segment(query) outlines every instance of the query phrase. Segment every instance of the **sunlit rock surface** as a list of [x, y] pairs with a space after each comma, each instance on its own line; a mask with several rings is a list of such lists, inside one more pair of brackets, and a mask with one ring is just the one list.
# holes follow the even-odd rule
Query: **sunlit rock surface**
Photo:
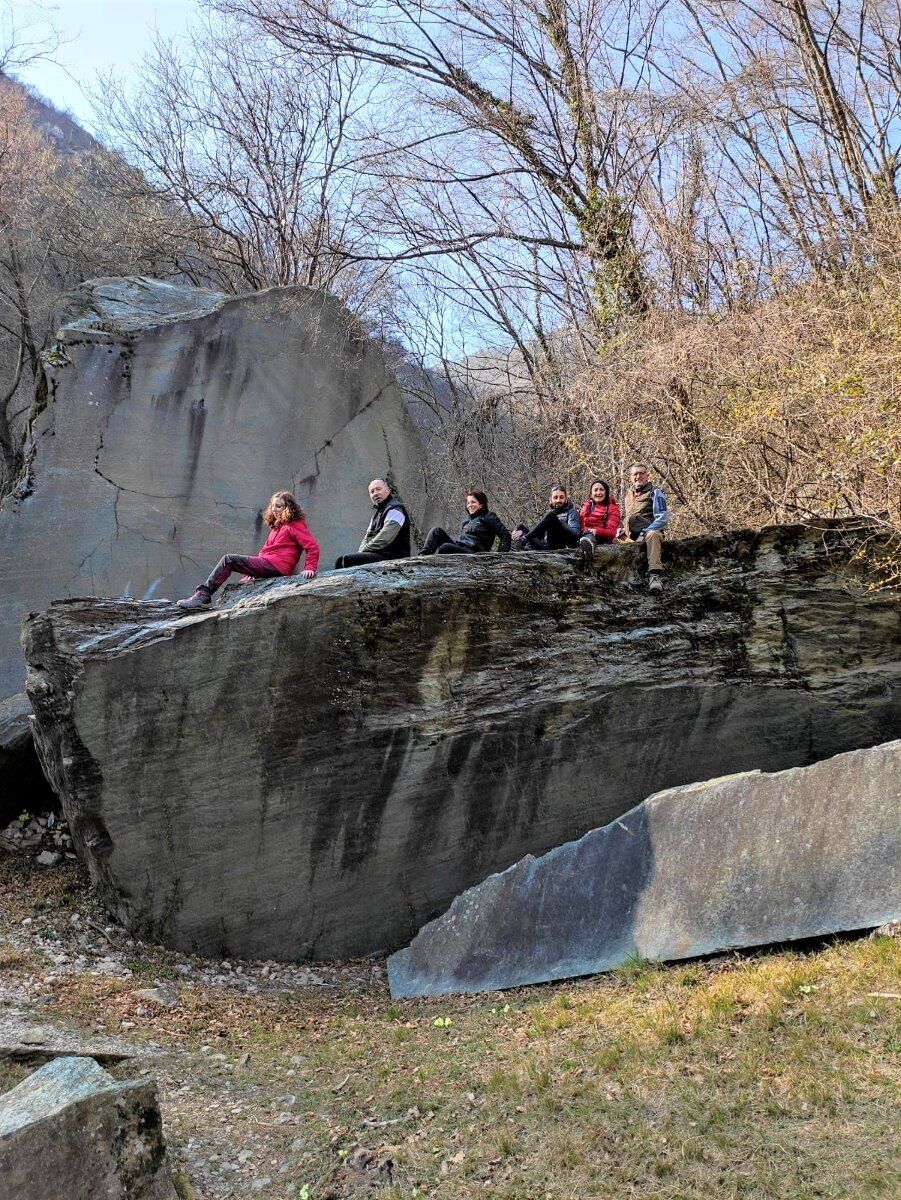
[[773, 774], [745, 773], [660, 792], [608, 825], [536, 858], [530, 856], [458, 897], [445, 915], [422, 929], [410, 946], [387, 960], [391, 993], [397, 997], [499, 989], [607, 971], [630, 959], [677, 960], [724, 950], [873, 927], [901, 913], [901, 744], [896, 742], [844, 754], [814, 765]]
[[629, 585], [642, 548], [610, 547], [588, 571], [570, 554], [517, 554], [423, 559], [241, 589], [227, 609], [180, 619], [168, 604], [86, 599], [61, 602], [28, 621], [24, 637], [38, 742], [79, 850], [107, 907], [135, 934], [211, 955], [330, 958], [396, 949], [447, 908], [457, 894], [529, 853], [539, 854], [610, 821], [656, 790], [751, 768], [779, 770], [889, 740], [901, 732], [899, 602], [870, 588], [884, 544], [877, 533], [842, 527], [790, 527], [668, 544], [666, 590], [659, 601]]
[[18, 642], [22, 613], [66, 596], [105, 595], [179, 598], [205, 577], [223, 552], [254, 553], [266, 538], [259, 511], [274, 490], [287, 487], [298, 493], [327, 564], [343, 551], [356, 549], [371, 512], [365, 486], [373, 476], [391, 472], [418, 525], [434, 521], [421, 488], [421, 444], [398, 388], [380, 353], [338, 301], [312, 288], [282, 288], [236, 297], [144, 279], [113, 279], [88, 282], [71, 298], [70, 313], [49, 356], [50, 399], [36, 420], [27, 475], [0, 508], [0, 698], [23, 690], [24, 667]]

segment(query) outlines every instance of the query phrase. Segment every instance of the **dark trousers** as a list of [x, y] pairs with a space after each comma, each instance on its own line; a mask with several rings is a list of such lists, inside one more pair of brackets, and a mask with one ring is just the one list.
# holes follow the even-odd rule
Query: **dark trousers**
[[335, 563], [335, 569], [342, 569], [365, 564], [387, 560], [386, 556], [372, 552], [356, 552], [343, 555], [338, 558]]
[[429, 531], [421, 552], [422, 555], [441, 554], [472, 554], [477, 552], [474, 548], [463, 545], [453, 540], [443, 527], [434, 527]]
[[580, 535], [573, 532], [561, 523], [556, 513], [550, 512], [529, 531], [525, 535], [523, 542], [527, 548], [532, 540], [537, 541], [544, 536], [545, 542], [545, 548], [550, 551], [568, 548], [573, 548], [578, 545]]
[[201, 589], [206, 591], [211, 595], [227, 580], [232, 572], [248, 576], [254, 579], [261, 579], [281, 575], [280, 571], [267, 559], [257, 556], [226, 555], [221, 558]]

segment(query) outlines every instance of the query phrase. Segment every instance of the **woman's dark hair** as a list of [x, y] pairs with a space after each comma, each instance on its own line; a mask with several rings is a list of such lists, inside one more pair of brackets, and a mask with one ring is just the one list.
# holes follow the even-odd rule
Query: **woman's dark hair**
[[[278, 491], [271, 497], [263, 518], [265, 522], [271, 529], [293, 521], [304, 518], [304, 513], [297, 499], [290, 491]], [[284, 508], [277, 513], [273, 510], [273, 503], [278, 500], [284, 501]]]
[[604, 497], [601, 503], [608, 505], [610, 502], [610, 488], [608, 483], [600, 478], [592, 480], [589, 489], [589, 498], [595, 484], [600, 484], [604, 489]]
[[482, 491], [474, 489], [470, 489], [465, 495], [474, 497], [479, 503], [481, 507], [487, 508], [488, 504], [488, 496]]

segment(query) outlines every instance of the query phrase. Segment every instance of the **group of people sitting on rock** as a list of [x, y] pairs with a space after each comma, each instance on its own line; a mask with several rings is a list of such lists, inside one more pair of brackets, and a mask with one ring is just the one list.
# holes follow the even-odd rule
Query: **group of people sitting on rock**
[[[440, 526], [429, 530], [420, 555], [473, 554], [508, 550], [539, 551], [579, 550], [584, 562], [590, 563], [598, 546], [618, 540], [642, 543], [646, 546], [649, 592], [662, 591], [662, 541], [668, 518], [665, 494], [652, 483], [647, 465], [636, 462], [630, 469], [628, 490], [621, 510], [604, 479], [593, 480], [586, 501], [577, 509], [560, 483], [550, 489], [547, 512], [530, 528], [521, 523], [511, 533], [490, 509], [486, 492], [474, 488], [465, 495], [466, 514], [459, 533], [452, 535]], [[312, 579], [317, 573], [320, 549], [307, 525], [302, 508], [291, 492], [279, 491], [272, 496], [263, 517], [271, 532], [256, 556], [226, 554], [190, 597], [177, 602], [183, 611], [209, 608], [213, 594], [235, 572], [250, 580], [292, 575], [304, 554], [303, 578]], [[384, 479], [376, 478], [368, 487], [373, 513], [358, 550], [340, 556], [334, 565], [338, 570], [376, 562], [409, 557], [413, 554], [409, 513]]]

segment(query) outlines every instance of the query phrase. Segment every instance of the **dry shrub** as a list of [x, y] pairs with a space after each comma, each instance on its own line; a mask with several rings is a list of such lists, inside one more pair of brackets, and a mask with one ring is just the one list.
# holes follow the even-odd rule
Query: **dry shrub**
[[[891, 262], [862, 280], [820, 281], [723, 319], [657, 313], [624, 333], [598, 364], [575, 380], [572, 397], [585, 425], [617, 466], [631, 457], [647, 459], [672, 493], [680, 533], [840, 516], [867, 515], [901, 530], [901, 271]], [[574, 456], [585, 446], [584, 436], [571, 444]]]
[[[540, 509], [550, 483], [560, 477], [579, 496], [597, 473], [608, 479], [621, 496], [630, 462], [645, 460], [669, 494], [674, 535], [860, 514], [901, 532], [901, 257], [888, 236], [877, 254], [871, 250], [864, 267], [832, 279], [819, 279], [738, 312], [702, 317], [658, 310], [621, 328], [593, 363], [574, 372], [555, 398], [501, 399], [496, 395], [468, 406], [441, 432], [438, 471], [481, 479], [507, 517]], [[886, 564], [886, 577], [898, 576], [898, 562]]]

